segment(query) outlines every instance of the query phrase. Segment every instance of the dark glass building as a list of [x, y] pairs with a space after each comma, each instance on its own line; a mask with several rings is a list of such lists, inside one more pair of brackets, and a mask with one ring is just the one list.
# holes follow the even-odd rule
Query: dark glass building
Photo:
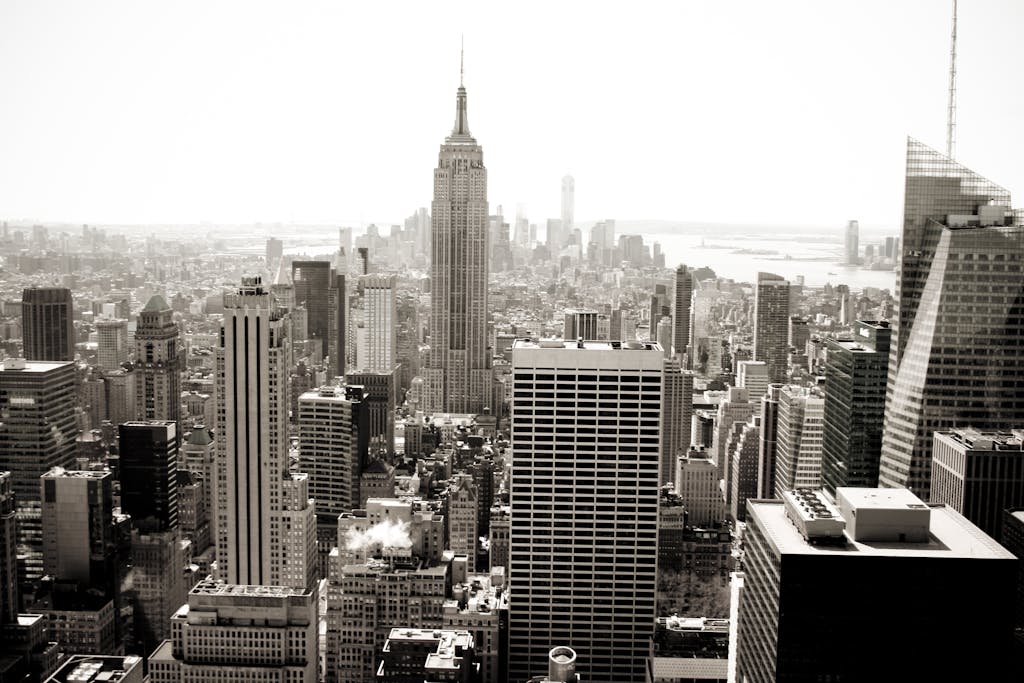
[[176, 530], [178, 523], [177, 477], [178, 463], [178, 449], [177, 426], [175, 422], [151, 420], [125, 423], [119, 426], [121, 506], [123, 512], [130, 515], [136, 528], [149, 532]]
[[27, 360], [44, 361], [74, 361], [74, 339], [72, 298], [70, 290], [65, 288], [28, 288], [23, 291], [22, 306], [23, 338], [23, 355]]
[[887, 321], [856, 321], [853, 340], [827, 340], [827, 347], [822, 468], [824, 488], [833, 494], [841, 486], [874, 487], [878, 485], [878, 472], [883, 426], [891, 331]]

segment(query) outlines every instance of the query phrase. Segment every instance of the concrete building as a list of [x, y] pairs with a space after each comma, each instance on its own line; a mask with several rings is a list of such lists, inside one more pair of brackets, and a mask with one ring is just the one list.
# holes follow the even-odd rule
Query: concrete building
[[719, 485], [718, 466], [704, 455], [706, 451], [691, 449], [686, 456], [679, 459], [679, 473], [676, 480], [676, 491], [686, 507], [689, 524], [696, 526], [709, 526], [724, 520], [724, 495]]
[[370, 446], [372, 452], [383, 448], [389, 453], [394, 453], [395, 422], [398, 388], [398, 367], [389, 372], [384, 373], [366, 372], [348, 372], [345, 383], [350, 387], [362, 387], [362, 400], [368, 413], [368, 423]]
[[484, 166], [482, 148], [469, 132], [466, 91], [461, 82], [457, 94], [456, 114], [453, 129], [440, 148], [438, 165], [433, 174], [431, 277], [430, 351], [423, 372], [425, 396], [423, 406], [427, 413], [480, 413], [490, 405], [492, 388], [491, 353], [488, 341], [488, 261], [487, 238], [488, 227], [487, 172]]
[[185, 579], [191, 553], [190, 542], [182, 538], [177, 528], [163, 531], [153, 530], [146, 532], [132, 530], [131, 541], [132, 567], [130, 571], [130, 593], [134, 603], [133, 620], [133, 634], [138, 647], [144, 652], [152, 652], [161, 642], [170, 637], [170, 618], [186, 600], [188, 591], [191, 587]]
[[447, 516], [449, 541], [448, 548], [457, 555], [465, 555], [468, 563], [468, 572], [476, 572], [477, 540], [479, 536], [478, 521], [478, 491], [472, 476], [468, 474], [455, 474], [448, 495], [448, 512]]
[[689, 448], [692, 434], [693, 398], [693, 372], [682, 370], [680, 358], [665, 359], [661, 393], [661, 415], [662, 427], [659, 483], [663, 484], [674, 481], [679, 457], [685, 454]]
[[788, 377], [788, 345], [790, 310], [790, 283], [777, 275], [762, 272], [758, 274], [755, 290], [754, 337], [754, 360], [763, 361], [767, 364], [769, 381], [773, 383], [785, 383]]
[[185, 439], [180, 449], [181, 460], [178, 471], [188, 471], [196, 481], [201, 484], [202, 507], [207, 521], [206, 535], [210, 542], [206, 544], [199, 542], [202, 537], [200, 533], [202, 521], [197, 518], [195, 535], [191, 535], [186, 529], [186, 523], [182, 520], [183, 534], [192, 541], [192, 553], [197, 556], [205, 552], [209, 543], [214, 543], [216, 539], [216, 507], [214, 503], [214, 494], [217, 486], [215, 460], [216, 450], [213, 434], [204, 424], [195, 425]]
[[598, 325], [598, 310], [570, 309], [564, 312], [563, 339], [575, 341], [580, 338], [587, 340], [599, 340]]
[[394, 628], [389, 634], [384, 646], [381, 660], [375, 679], [380, 683], [409, 683], [427, 681], [435, 682], [450, 681], [461, 683], [476, 683], [479, 679], [479, 664], [476, 660], [473, 636], [465, 630]]
[[39, 486], [41, 490], [43, 555], [45, 573], [61, 581], [76, 582], [85, 588], [101, 588], [110, 595], [116, 583], [113, 567], [114, 540], [113, 535], [113, 478], [110, 472], [90, 471], [73, 471], [55, 467], [40, 477]]
[[673, 328], [672, 353], [681, 360], [687, 352], [691, 336], [691, 321], [692, 299], [694, 287], [694, 279], [692, 274], [685, 265], [681, 265], [676, 269], [675, 278], [675, 286], [673, 304]]
[[776, 496], [781, 497], [781, 492], [798, 488], [820, 488], [823, 433], [824, 423], [824, 398], [807, 388], [788, 384], [780, 389], [777, 422], [777, 454], [775, 466], [775, 484]]
[[96, 321], [95, 326], [97, 338], [97, 366], [102, 370], [108, 372], [117, 370], [129, 360], [128, 321], [123, 319], [101, 319]]
[[51, 287], [47, 288], [31, 287], [23, 290], [21, 311], [22, 317], [23, 353], [26, 359], [32, 361], [62, 362], [74, 360], [74, 348], [75, 338], [73, 324], [73, 304], [70, 289]]
[[327, 682], [332, 683], [373, 683], [385, 643], [392, 629], [402, 627], [433, 629], [442, 628], [447, 584], [450, 579], [448, 565], [424, 567], [410, 555], [398, 556], [393, 555], [385, 559], [373, 559], [363, 564], [337, 566], [327, 587]]
[[1024, 321], [1017, 312], [1024, 289], [1024, 225], [1019, 211], [1011, 211], [1011, 193], [911, 138], [908, 142], [902, 251], [898, 259], [897, 317], [893, 325], [879, 483], [884, 486], [905, 486], [926, 500], [930, 492], [933, 432], [971, 426], [980, 430], [997, 430], [1024, 423], [1024, 394], [1019, 385], [1019, 369], [1024, 363], [1024, 348], [1017, 342], [1024, 333]]
[[828, 339], [827, 343], [822, 466], [823, 485], [831, 494], [839, 487], [875, 487], [878, 483], [878, 464], [880, 460], [891, 330], [887, 321], [857, 321], [853, 340]]
[[766, 393], [769, 385], [768, 366], [764, 361], [745, 360], [737, 362], [736, 379], [736, 386], [747, 389], [750, 402], [757, 404]]
[[730, 435], [736, 423], [744, 423], [754, 414], [755, 404], [750, 401], [748, 389], [738, 387], [730, 387], [726, 398], [719, 403], [714, 426], [714, 434], [712, 446], [713, 457], [718, 468], [719, 478], [725, 479], [729, 471], [728, 462], [729, 453], [727, 447]]
[[450, 595], [444, 604], [444, 627], [468, 631], [474, 641], [476, 660], [479, 665], [480, 683], [499, 683], [507, 680], [507, 639], [509, 595], [503, 569], [494, 570], [488, 575], [464, 575], [464, 566], [453, 561], [453, 584]]
[[395, 275], [364, 275], [359, 277], [359, 288], [362, 294], [363, 312], [363, 325], [358, 335], [357, 344], [357, 368], [358, 372], [391, 373], [397, 364], [396, 343], [397, 312], [395, 294]]
[[746, 513], [746, 499], [758, 497], [759, 450], [761, 429], [759, 416], [754, 415], [743, 426], [739, 437], [733, 447], [729, 459], [730, 470], [726, 483], [730, 490], [728, 498], [730, 518], [735, 521], [745, 521]]
[[150, 683], [183, 683], [187, 681], [218, 681], [236, 683], [260, 680], [302, 683], [316, 683], [318, 676], [317, 600], [315, 591], [279, 586], [250, 586], [225, 584], [208, 579], [199, 583], [189, 592], [188, 601], [171, 618], [171, 639], [164, 641], [149, 657]]
[[[655, 596], [661, 419], [659, 405], [664, 362], [661, 346], [640, 342], [517, 341], [513, 346], [514, 397], [512, 407], [511, 557], [509, 575], [515, 592], [510, 617], [510, 676], [523, 681], [545, 665], [551, 641], [569, 642], [576, 650], [581, 664], [595, 680], [638, 679], [643, 676]], [[572, 474], [561, 480], [566, 462], [572, 462]], [[615, 403], [604, 400], [607, 395], [617, 395]], [[608, 544], [614, 529], [614, 553]]]
[[511, 528], [510, 507], [505, 505], [499, 505], [490, 508], [490, 529], [489, 534], [490, 566], [492, 570], [496, 567], [508, 568], [509, 564], [509, 547]]
[[758, 460], [758, 473], [757, 498], [771, 498], [775, 496], [775, 475], [777, 455], [777, 423], [779, 394], [783, 385], [770, 384], [765, 395], [761, 398], [760, 407], [760, 426]]
[[681, 617], [673, 616], [656, 618], [650, 653], [646, 683], [675, 683], [679, 681], [708, 681], [722, 683], [728, 680], [729, 620], [700, 617]]
[[[218, 437], [216, 441], [217, 481], [217, 547], [218, 575], [232, 585], [263, 585], [307, 588], [307, 582], [289, 583], [289, 576], [296, 578], [291, 562], [316, 567], [314, 558], [291, 559], [285, 556], [286, 525], [297, 513], [305, 517], [312, 513], [291, 509], [297, 497], [284, 489], [298, 485], [288, 472], [288, 421], [290, 348], [287, 336], [287, 318], [257, 277], [244, 278], [237, 293], [225, 296], [225, 314], [217, 359]], [[312, 500], [305, 502], [312, 509]]]
[[[928, 507], [906, 489], [839, 488], [834, 506], [823, 493], [807, 490], [783, 493], [784, 500], [748, 500], [744, 586], [738, 608], [737, 679], [757, 683], [790, 680], [946, 680], [967, 669], [978, 680], [1007, 680], [1013, 634], [1013, 603], [1017, 559], [958, 513], [947, 507]], [[950, 614], [972, 614], [972, 628], [949, 629]], [[950, 656], [915, 656], [909, 653], [946, 653]], [[863, 581], [864, 576], [883, 577], [879, 580]], [[878, 617], [896, 611], [892, 618]]]
[[180, 375], [183, 365], [178, 326], [173, 320], [173, 311], [161, 295], [154, 295], [140, 312], [138, 324], [135, 333], [135, 357], [134, 362], [136, 386], [136, 405], [139, 420], [167, 420], [176, 421], [180, 419], [181, 399]]
[[990, 536], [1001, 542], [1005, 510], [1024, 507], [1024, 429], [1014, 429], [1008, 432], [986, 432], [969, 429], [935, 432], [932, 451], [931, 502], [946, 505], [960, 513]]

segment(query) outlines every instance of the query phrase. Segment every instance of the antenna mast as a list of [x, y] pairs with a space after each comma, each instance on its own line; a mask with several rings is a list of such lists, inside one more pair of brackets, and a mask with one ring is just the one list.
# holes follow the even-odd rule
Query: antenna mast
[[956, 79], [956, 50], [957, 28], [957, 0], [953, 0], [953, 12], [950, 57], [949, 88], [947, 119], [946, 156], [952, 159], [955, 151], [955, 135]]
[[464, 36], [460, 36], [460, 87], [464, 86]]

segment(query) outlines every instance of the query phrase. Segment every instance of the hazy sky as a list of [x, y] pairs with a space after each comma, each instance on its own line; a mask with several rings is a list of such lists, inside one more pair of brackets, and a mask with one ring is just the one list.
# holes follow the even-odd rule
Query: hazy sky
[[[429, 206], [438, 147], [452, 125], [458, 76], [460, 34], [464, 34], [470, 129], [484, 147], [492, 212], [502, 203], [508, 216], [523, 202], [532, 221], [558, 215], [561, 175], [575, 175], [577, 219], [615, 218], [838, 226], [855, 217], [867, 228], [900, 225], [905, 138], [909, 134], [941, 150], [944, 146], [951, 2], [939, 0], [605, 3], [536, 2], [484, 3], [85, 1], [0, 0], [0, 217], [83, 222], [328, 222], [350, 225], [399, 222], [419, 206]], [[1024, 198], [1024, 3], [1019, 0], [961, 0], [959, 25], [957, 158]]]

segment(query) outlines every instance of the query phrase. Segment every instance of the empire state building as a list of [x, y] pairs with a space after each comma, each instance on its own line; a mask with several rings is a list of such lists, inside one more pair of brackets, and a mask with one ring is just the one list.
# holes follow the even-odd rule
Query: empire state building
[[484, 166], [482, 148], [470, 133], [468, 125], [466, 89], [459, 83], [454, 127], [440, 148], [438, 165], [434, 172], [432, 212], [432, 239], [430, 349], [427, 366], [424, 370], [424, 409], [429, 412], [464, 413], [477, 414], [490, 407], [492, 379], [491, 358], [487, 335], [488, 297], [488, 225], [487, 172]]

